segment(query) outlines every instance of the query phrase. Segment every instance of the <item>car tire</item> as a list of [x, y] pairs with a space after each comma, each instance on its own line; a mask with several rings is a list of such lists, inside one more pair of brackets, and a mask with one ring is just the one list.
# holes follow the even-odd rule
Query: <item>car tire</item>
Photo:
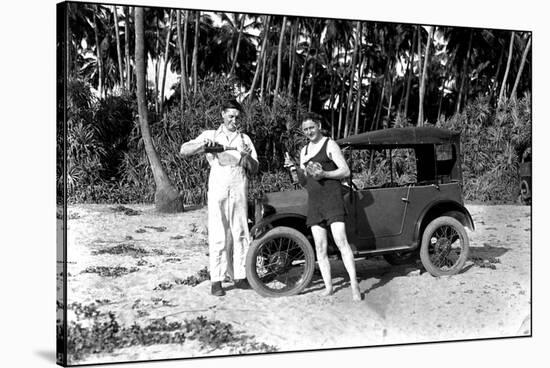
[[447, 216], [443, 216], [435, 219], [428, 224], [423, 233], [420, 251], [420, 258], [425, 269], [433, 276], [445, 276], [457, 274], [463, 267], [469, 255], [469, 239], [463, 225], [457, 219]]
[[520, 200], [522, 204], [526, 205], [530, 205], [531, 203], [531, 190], [529, 182], [527, 180], [523, 179], [520, 183]]
[[296, 295], [303, 291], [309, 284], [313, 276], [315, 265], [315, 254], [312, 246], [305, 236], [299, 231], [289, 227], [279, 226], [270, 230], [262, 237], [253, 241], [247, 253], [246, 266], [247, 279], [254, 290], [259, 294], [265, 297], [279, 297]]
[[390, 265], [397, 266], [411, 264], [415, 262], [418, 259], [419, 255], [418, 249], [414, 251], [402, 252], [397, 252], [385, 254], [384, 253], [383, 257]]

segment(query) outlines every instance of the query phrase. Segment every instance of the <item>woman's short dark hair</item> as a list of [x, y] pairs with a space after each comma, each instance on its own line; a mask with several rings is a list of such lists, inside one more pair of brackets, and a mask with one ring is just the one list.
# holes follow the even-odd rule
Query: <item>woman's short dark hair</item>
[[324, 118], [319, 114], [312, 112], [308, 112], [301, 116], [301, 121], [302, 123], [308, 120], [309, 120], [313, 121], [322, 126], [323, 126], [324, 120]]

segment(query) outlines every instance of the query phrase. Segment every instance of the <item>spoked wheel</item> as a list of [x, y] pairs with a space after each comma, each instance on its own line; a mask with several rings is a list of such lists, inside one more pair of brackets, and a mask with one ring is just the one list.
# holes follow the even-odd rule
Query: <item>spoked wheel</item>
[[468, 257], [469, 251], [469, 240], [463, 225], [453, 217], [443, 216], [432, 221], [426, 228], [423, 234], [420, 252], [420, 257], [423, 265], [430, 274], [434, 276], [454, 275], [462, 269]]
[[297, 230], [287, 227], [277, 227], [267, 232], [262, 238], [253, 242], [247, 254], [246, 266], [247, 278], [254, 290], [263, 296], [270, 297], [290, 296], [300, 293], [310, 282], [312, 278], [315, 264], [315, 258], [313, 248], [305, 236]]
[[520, 183], [520, 199], [522, 204], [531, 204], [531, 191], [529, 182], [527, 180], [523, 179]]

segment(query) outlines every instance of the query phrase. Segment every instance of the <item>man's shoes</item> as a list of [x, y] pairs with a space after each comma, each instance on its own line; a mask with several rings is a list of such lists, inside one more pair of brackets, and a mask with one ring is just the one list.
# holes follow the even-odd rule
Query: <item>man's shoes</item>
[[218, 282], [212, 282], [211, 285], [211, 294], [215, 296], [223, 296], [225, 295], [225, 291], [223, 289], [220, 281], [216, 281]]
[[236, 279], [234, 283], [235, 288], [242, 289], [249, 289], [251, 288], [246, 278], [244, 279]]

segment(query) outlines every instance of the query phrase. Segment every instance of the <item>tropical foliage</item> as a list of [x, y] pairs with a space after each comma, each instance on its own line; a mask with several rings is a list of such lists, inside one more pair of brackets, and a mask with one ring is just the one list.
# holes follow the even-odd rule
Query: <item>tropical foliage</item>
[[[284, 151], [295, 153], [303, 141], [298, 129], [299, 117], [308, 110], [324, 115], [328, 134], [337, 138], [366, 131], [396, 126], [434, 124], [462, 132], [466, 196], [472, 200], [513, 201], [517, 194], [517, 166], [522, 153], [530, 144], [531, 120], [531, 34], [527, 32], [327, 19], [271, 15], [258, 15], [157, 8], [145, 8], [144, 13], [144, 49], [147, 61], [147, 112], [152, 141], [162, 166], [171, 182], [181, 193], [185, 203], [204, 202], [207, 165], [203, 158], [181, 159], [178, 154], [181, 143], [220, 123], [220, 102], [233, 95], [243, 102], [242, 129], [252, 137], [260, 157], [261, 173], [252, 180], [251, 192], [290, 188], [291, 184], [282, 167]], [[154, 201], [156, 184], [144, 146], [143, 130], [140, 126], [136, 94], [136, 27], [134, 7], [71, 3], [66, 7], [69, 27], [67, 37], [68, 112], [67, 129], [67, 187], [70, 201], [129, 203]], [[370, 183], [385, 174], [378, 168], [383, 156], [364, 157]], [[167, 77], [174, 74], [179, 78], [175, 82]]]

